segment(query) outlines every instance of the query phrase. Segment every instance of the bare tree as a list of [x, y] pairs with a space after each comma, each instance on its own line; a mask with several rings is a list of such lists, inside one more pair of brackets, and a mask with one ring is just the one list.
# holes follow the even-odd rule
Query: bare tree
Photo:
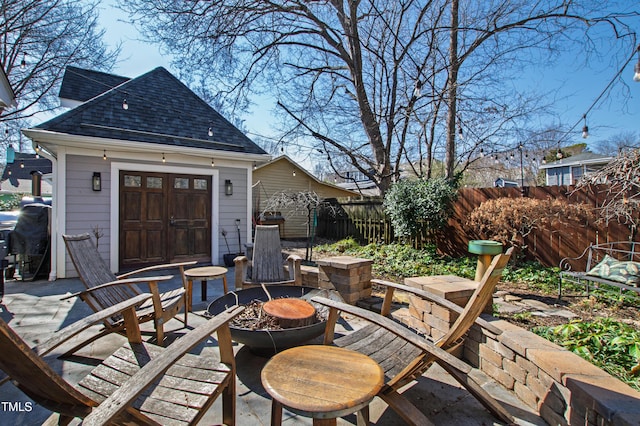
[[[102, 40], [104, 30], [98, 29], [98, 1], [52, 0], [3, 0], [0, 6], [0, 37], [2, 41], [2, 47], [0, 51], [0, 64], [5, 71], [15, 93], [18, 104], [17, 108], [5, 110], [0, 118], [6, 129], [11, 128], [16, 130], [29, 124], [29, 120], [36, 114], [53, 110], [58, 107], [57, 92], [67, 65], [85, 66], [92, 69], [108, 71], [112, 68], [119, 52], [119, 46], [110, 51]], [[7, 135], [9, 139], [19, 137], [18, 131], [13, 131]]]
[[601, 221], [616, 220], [628, 226], [631, 232], [629, 239], [635, 241], [640, 221], [640, 149], [622, 151], [615, 159], [603, 168], [591, 174], [585, 174], [577, 184], [573, 192], [586, 189], [603, 191], [606, 196], [602, 204], [598, 209]]
[[[506, 132], [520, 132], [528, 126], [531, 113], [540, 113], [541, 104], [531, 104], [507, 82], [520, 76], [519, 67], [524, 67], [534, 51], [544, 50], [549, 58], [563, 46], [589, 48], [593, 38], [603, 36], [592, 29], [609, 26], [625, 49], [634, 42], [623, 18], [639, 13], [615, 14], [615, 2], [546, 0], [535, 2], [516, 0], [461, 2], [448, 0], [360, 1], [318, 0], [234, 0], [178, 2], [170, 0], [119, 0], [119, 4], [143, 30], [149, 40], [160, 43], [171, 53], [179, 52], [174, 65], [187, 78], [213, 87], [233, 105], [243, 109], [246, 95], [267, 92], [278, 99], [283, 135], [288, 140], [301, 138], [311, 145], [310, 150], [318, 161], [327, 160], [333, 168], [345, 160], [377, 184], [383, 193], [400, 174], [401, 164], [414, 164], [419, 176], [431, 176], [434, 159], [445, 159], [447, 176], [464, 169], [481, 146], [517, 146], [519, 141], [500, 138]], [[460, 129], [465, 131], [464, 143], [459, 139]]]
[[607, 139], [600, 141], [596, 144], [594, 144], [594, 149], [597, 153], [605, 155], [615, 156], [624, 151], [640, 148], [640, 137], [637, 132], [629, 131], [623, 131], [613, 135]]

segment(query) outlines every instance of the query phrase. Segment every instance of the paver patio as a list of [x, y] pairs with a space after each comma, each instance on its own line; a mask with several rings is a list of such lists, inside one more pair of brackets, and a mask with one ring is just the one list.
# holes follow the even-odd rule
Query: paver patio
[[[0, 315], [26, 340], [33, 345], [46, 338], [53, 332], [91, 313], [90, 309], [82, 302], [74, 298], [61, 301], [62, 296], [82, 289], [82, 284], [76, 279], [65, 279], [53, 282], [41, 281], [32, 282], [10, 281], [6, 283], [5, 295], [0, 306]], [[463, 389], [438, 366], [435, 365], [404, 392], [436, 425], [482, 425], [499, 424], [474, 398]], [[237, 376], [237, 400], [236, 423], [240, 425], [268, 425], [270, 421], [271, 400], [260, 383], [260, 372], [267, 359], [253, 354], [249, 349], [238, 344], [236, 348]], [[71, 358], [63, 361], [51, 356], [46, 360], [70, 382], [75, 383], [94, 367], [96, 360], [104, 359], [122, 344], [124, 337], [117, 335], [110, 335], [95, 342], [78, 352]], [[7, 382], [0, 387], [0, 424], [27, 425], [41, 424], [50, 414], [46, 409], [29, 403], [30, 399], [23, 394], [11, 383]], [[496, 384], [492, 392], [518, 420], [518, 425], [546, 424], [512, 394]], [[378, 425], [400, 425], [404, 423], [378, 397], [371, 404], [371, 423]], [[191, 327], [205, 320], [206, 302], [200, 302], [199, 286], [194, 286], [194, 310], [189, 319]], [[221, 420], [221, 402], [217, 401], [200, 424], [218, 424]], [[283, 419], [287, 425], [311, 424], [311, 420], [294, 415], [285, 409]], [[179, 337], [185, 330], [180, 328], [182, 324], [174, 319], [166, 325], [168, 339]], [[221, 285], [212, 281], [208, 286], [210, 302], [222, 294]], [[344, 331], [360, 327], [359, 321], [346, 316], [340, 325]], [[355, 414], [339, 419], [338, 424], [356, 424]], [[197, 349], [203, 351], [216, 350], [210, 341]], [[233, 270], [229, 270], [228, 282], [233, 283]], [[150, 325], [144, 324], [142, 330], [153, 331]]]

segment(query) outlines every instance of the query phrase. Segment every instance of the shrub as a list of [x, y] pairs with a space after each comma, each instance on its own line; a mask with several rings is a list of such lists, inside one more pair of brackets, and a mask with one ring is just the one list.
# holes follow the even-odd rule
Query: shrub
[[544, 227], [554, 227], [566, 224], [580, 222], [587, 223], [593, 220], [592, 210], [585, 204], [570, 204], [560, 199], [548, 199], [544, 200], [528, 198], [520, 198], [516, 199], [505, 197], [486, 201], [472, 211], [468, 218], [467, 225], [474, 234], [483, 239], [489, 239], [501, 242], [506, 245], [511, 245], [520, 249], [525, 247], [524, 243], [526, 236], [536, 229]]
[[441, 178], [427, 180], [423, 179], [411, 180], [407, 179], [401, 180], [393, 184], [385, 195], [383, 204], [385, 212], [389, 217], [394, 229], [395, 235], [402, 237], [413, 237], [419, 234], [425, 227], [432, 232], [443, 228], [452, 212], [452, 204], [457, 195], [457, 185]]

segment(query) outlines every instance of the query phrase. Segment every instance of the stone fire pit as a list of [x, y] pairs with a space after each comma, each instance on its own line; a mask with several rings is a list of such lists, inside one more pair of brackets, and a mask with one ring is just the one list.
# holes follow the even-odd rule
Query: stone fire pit
[[[246, 328], [230, 323], [230, 329], [233, 340], [248, 346], [252, 352], [262, 355], [271, 355], [288, 348], [299, 345], [323, 334], [326, 323], [326, 307], [312, 303], [316, 310], [318, 319], [311, 324], [292, 328], [260, 329]], [[217, 315], [229, 307], [237, 304], [248, 305], [255, 301], [267, 302], [269, 298], [261, 287], [253, 287], [231, 292], [213, 301], [208, 308], [208, 312], [213, 315]], [[335, 300], [343, 301], [341, 295], [336, 291], [316, 288], [295, 286], [266, 286], [273, 299], [288, 298], [299, 298], [307, 301], [313, 297], [320, 296]]]

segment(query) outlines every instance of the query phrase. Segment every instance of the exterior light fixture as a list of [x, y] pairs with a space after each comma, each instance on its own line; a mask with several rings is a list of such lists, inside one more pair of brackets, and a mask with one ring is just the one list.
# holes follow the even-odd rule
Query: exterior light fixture
[[93, 172], [92, 181], [92, 187], [93, 191], [101, 191], [101, 173], [99, 172]]
[[233, 185], [231, 180], [227, 179], [226, 181], [225, 179], [225, 185], [224, 187], [225, 191], [225, 195], [229, 196], [233, 194]]
[[587, 139], [589, 137], [589, 133], [588, 128], [586, 121], [586, 115], [583, 116], [584, 120], [584, 125], [582, 131], [582, 137], [583, 139]]

